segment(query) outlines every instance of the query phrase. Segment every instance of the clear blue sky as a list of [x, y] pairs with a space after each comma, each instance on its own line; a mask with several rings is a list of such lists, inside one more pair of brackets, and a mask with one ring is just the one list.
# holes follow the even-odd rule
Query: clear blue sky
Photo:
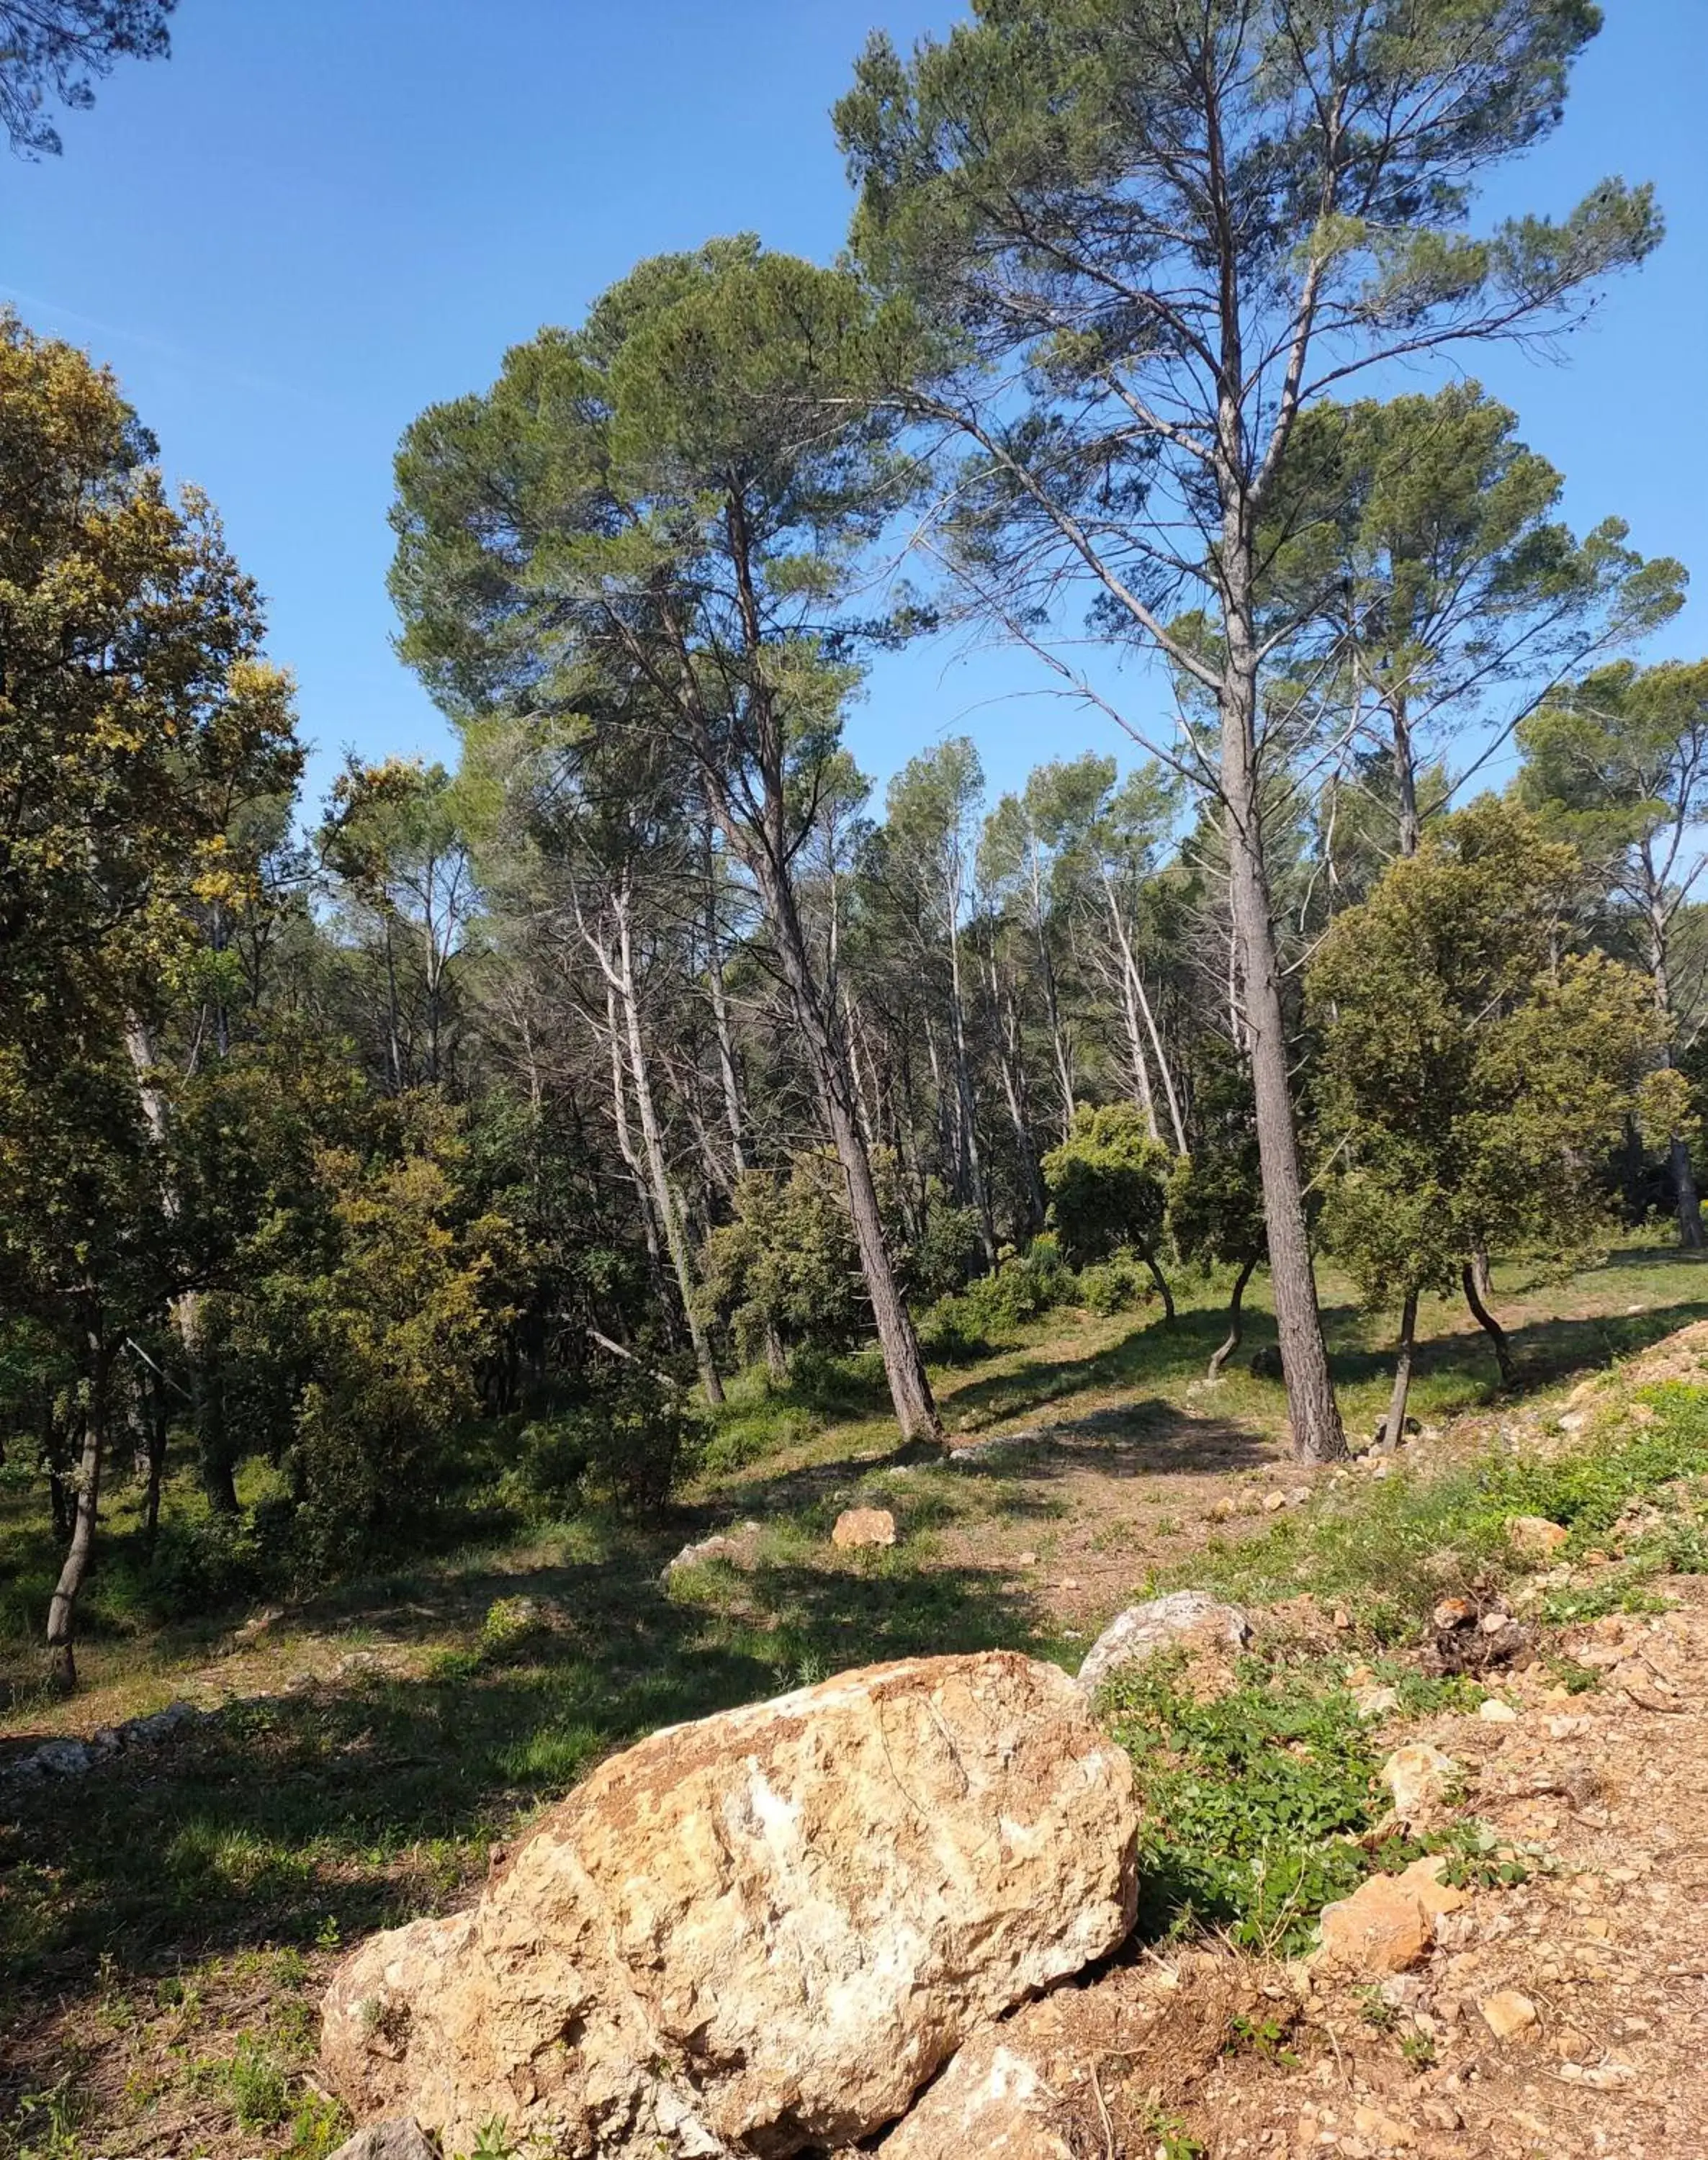
[[[504, 348], [548, 321], [568, 321], [639, 257], [749, 227], [777, 247], [826, 257], [840, 244], [849, 204], [827, 114], [870, 28], [880, 23], [902, 43], [952, 20], [953, 8], [870, 0], [180, 0], [169, 63], [116, 73], [89, 113], [65, 116], [63, 158], [29, 166], [0, 156], [0, 290], [35, 328], [70, 337], [112, 364], [161, 444], [168, 472], [206, 487], [268, 601], [273, 655], [296, 672], [317, 794], [342, 750], [444, 752], [449, 739], [437, 713], [389, 649], [390, 458], [402, 428], [426, 403], [490, 382]], [[1498, 350], [1474, 362], [1483, 382], [1520, 411], [1528, 439], [1565, 470], [1574, 522], [1622, 514], [1643, 552], [1681, 556], [1708, 592], [1708, 169], [1701, 101], [1708, 75], [1708, 0], [1607, 0], [1608, 25], [1578, 72], [1563, 129], [1506, 179], [1492, 208], [1564, 210], [1605, 172], [1657, 182], [1670, 236], [1644, 271], [1617, 283], [1561, 367]], [[1038, 679], [1024, 656], [985, 652], [968, 662], [927, 647], [883, 662], [849, 730], [854, 754], [880, 780], [931, 739], [963, 728], [978, 737], [992, 781], [1009, 786], [1040, 757], [1119, 745], [1108, 724], [1029, 692]], [[1708, 603], [1700, 595], [1653, 650], [1691, 654], [1708, 646]], [[1134, 709], [1156, 703], [1135, 678]]]

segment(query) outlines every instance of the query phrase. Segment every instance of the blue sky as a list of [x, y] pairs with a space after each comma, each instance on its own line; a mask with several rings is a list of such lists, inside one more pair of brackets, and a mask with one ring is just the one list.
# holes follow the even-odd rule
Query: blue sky
[[[0, 290], [35, 328], [70, 337], [112, 364], [161, 444], [168, 472], [206, 487], [268, 601], [273, 655], [296, 672], [315, 794], [348, 745], [367, 755], [449, 750], [439, 716], [389, 649], [394, 623], [385, 591], [391, 456], [402, 429], [424, 404], [490, 382], [504, 348], [548, 321], [568, 321], [639, 257], [750, 227], [775, 246], [826, 257], [841, 243], [849, 202], [827, 116], [869, 29], [881, 23], [901, 43], [952, 20], [953, 9], [860, 0], [180, 0], [169, 63], [115, 74], [89, 113], [65, 117], [65, 157], [31, 166], [0, 156]], [[1618, 283], [1560, 366], [1503, 350], [1477, 356], [1474, 371], [1519, 412], [1527, 439], [1565, 472], [1568, 512], [1581, 527], [1617, 511], [1643, 553], [1679, 555], [1708, 591], [1708, 169], [1700, 114], [1708, 52], [1705, 0], [1609, 0], [1608, 25], [1579, 70], [1563, 129], [1505, 179], [1490, 208], [1564, 210], [1606, 172], [1657, 183], [1669, 238], [1642, 273]], [[994, 786], [1013, 785], [1040, 758], [1121, 745], [1110, 725], [1048, 696], [1025, 656], [986, 651], [968, 660], [928, 646], [882, 662], [850, 724], [851, 748], [879, 780], [943, 733], [973, 733]], [[1701, 595], [1651, 649], [1691, 655], [1708, 646]], [[1124, 692], [1141, 714], [1159, 699], [1138, 674]]]

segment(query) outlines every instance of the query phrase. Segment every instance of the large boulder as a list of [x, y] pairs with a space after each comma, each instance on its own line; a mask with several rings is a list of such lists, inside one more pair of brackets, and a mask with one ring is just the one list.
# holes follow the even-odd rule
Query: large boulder
[[1176, 1649], [1240, 1650], [1250, 1641], [1252, 1629], [1245, 1612], [1200, 1591], [1189, 1589], [1167, 1593], [1124, 1610], [1103, 1631], [1082, 1662], [1077, 1681], [1082, 1689], [1092, 1693], [1116, 1674], [1143, 1664], [1160, 1652]]
[[1097, 1729], [1073, 1684], [1056, 1669], [1008, 1653], [902, 1661], [851, 1673], [788, 1696], [658, 1733], [600, 1767], [523, 1842], [471, 1910], [371, 1938], [335, 1974], [324, 2007], [322, 2056], [331, 2081], [357, 2116], [410, 2115], [463, 2151], [496, 2118], [513, 2144], [538, 2139], [561, 2154], [714, 2155], [731, 2146], [777, 2157], [864, 2137], [898, 2115], [973, 2029], [1114, 1948], [1131, 1926], [1137, 1820], [1129, 1762]]

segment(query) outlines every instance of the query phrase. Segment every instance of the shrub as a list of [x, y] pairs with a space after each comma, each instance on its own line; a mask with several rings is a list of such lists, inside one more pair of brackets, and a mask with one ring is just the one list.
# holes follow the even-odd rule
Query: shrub
[[697, 1469], [712, 1431], [709, 1417], [687, 1395], [640, 1370], [630, 1368], [602, 1387], [594, 1400], [577, 1417], [589, 1451], [585, 1483], [608, 1494], [620, 1508], [638, 1514], [653, 1513], [664, 1506], [676, 1486]]
[[1130, 1253], [1118, 1253], [1107, 1260], [1083, 1268], [1079, 1275], [1079, 1297], [1087, 1308], [1104, 1317], [1148, 1301], [1155, 1293], [1144, 1262]]

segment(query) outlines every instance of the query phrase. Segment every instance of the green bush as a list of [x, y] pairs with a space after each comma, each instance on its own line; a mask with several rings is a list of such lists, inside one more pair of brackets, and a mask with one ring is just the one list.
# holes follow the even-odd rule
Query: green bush
[[258, 1599], [277, 1586], [280, 1571], [278, 1549], [269, 1549], [247, 1517], [210, 1513], [185, 1518], [168, 1516], [161, 1522], [153, 1553], [138, 1581], [142, 1603], [152, 1618], [165, 1622], [199, 1617]]
[[585, 1484], [608, 1496], [624, 1510], [645, 1515], [663, 1508], [675, 1488], [697, 1469], [712, 1430], [708, 1415], [685, 1394], [657, 1381], [646, 1373], [631, 1368], [601, 1389], [594, 1403], [577, 1415], [589, 1449]]
[[592, 1458], [587, 1430], [580, 1416], [571, 1415], [536, 1420], [525, 1425], [517, 1436], [515, 1456], [499, 1480], [499, 1499], [531, 1524], [572, 1516], [582, 1505], [584, 1481]]
[[1175, 1160], [1165, 1145], [1151, 1136], [1145, 1121], [1134, 1105], [1119, 1102], [1095, 1108], [1082, 1104], [1075, 1112], [1067, 1139], [1043, 1158], [1041, 1170], [1051, 1194], [1051, 1217], [1069, 1257], [1077, 1266], [1109, 1257], [1122, 1249], [1155, 1251], [1163, 1233], [1168, 1186]]
[[1079, 1272], [1079, 1295], [1082, 1304], [1101, 1316], [1109, 1316], [1149, 1301], [1155, 1295], [1155, 1286], [1141, 1259], [1131, 1253], [1118, 1253], [1107, 1260], [1088, 1266]]

